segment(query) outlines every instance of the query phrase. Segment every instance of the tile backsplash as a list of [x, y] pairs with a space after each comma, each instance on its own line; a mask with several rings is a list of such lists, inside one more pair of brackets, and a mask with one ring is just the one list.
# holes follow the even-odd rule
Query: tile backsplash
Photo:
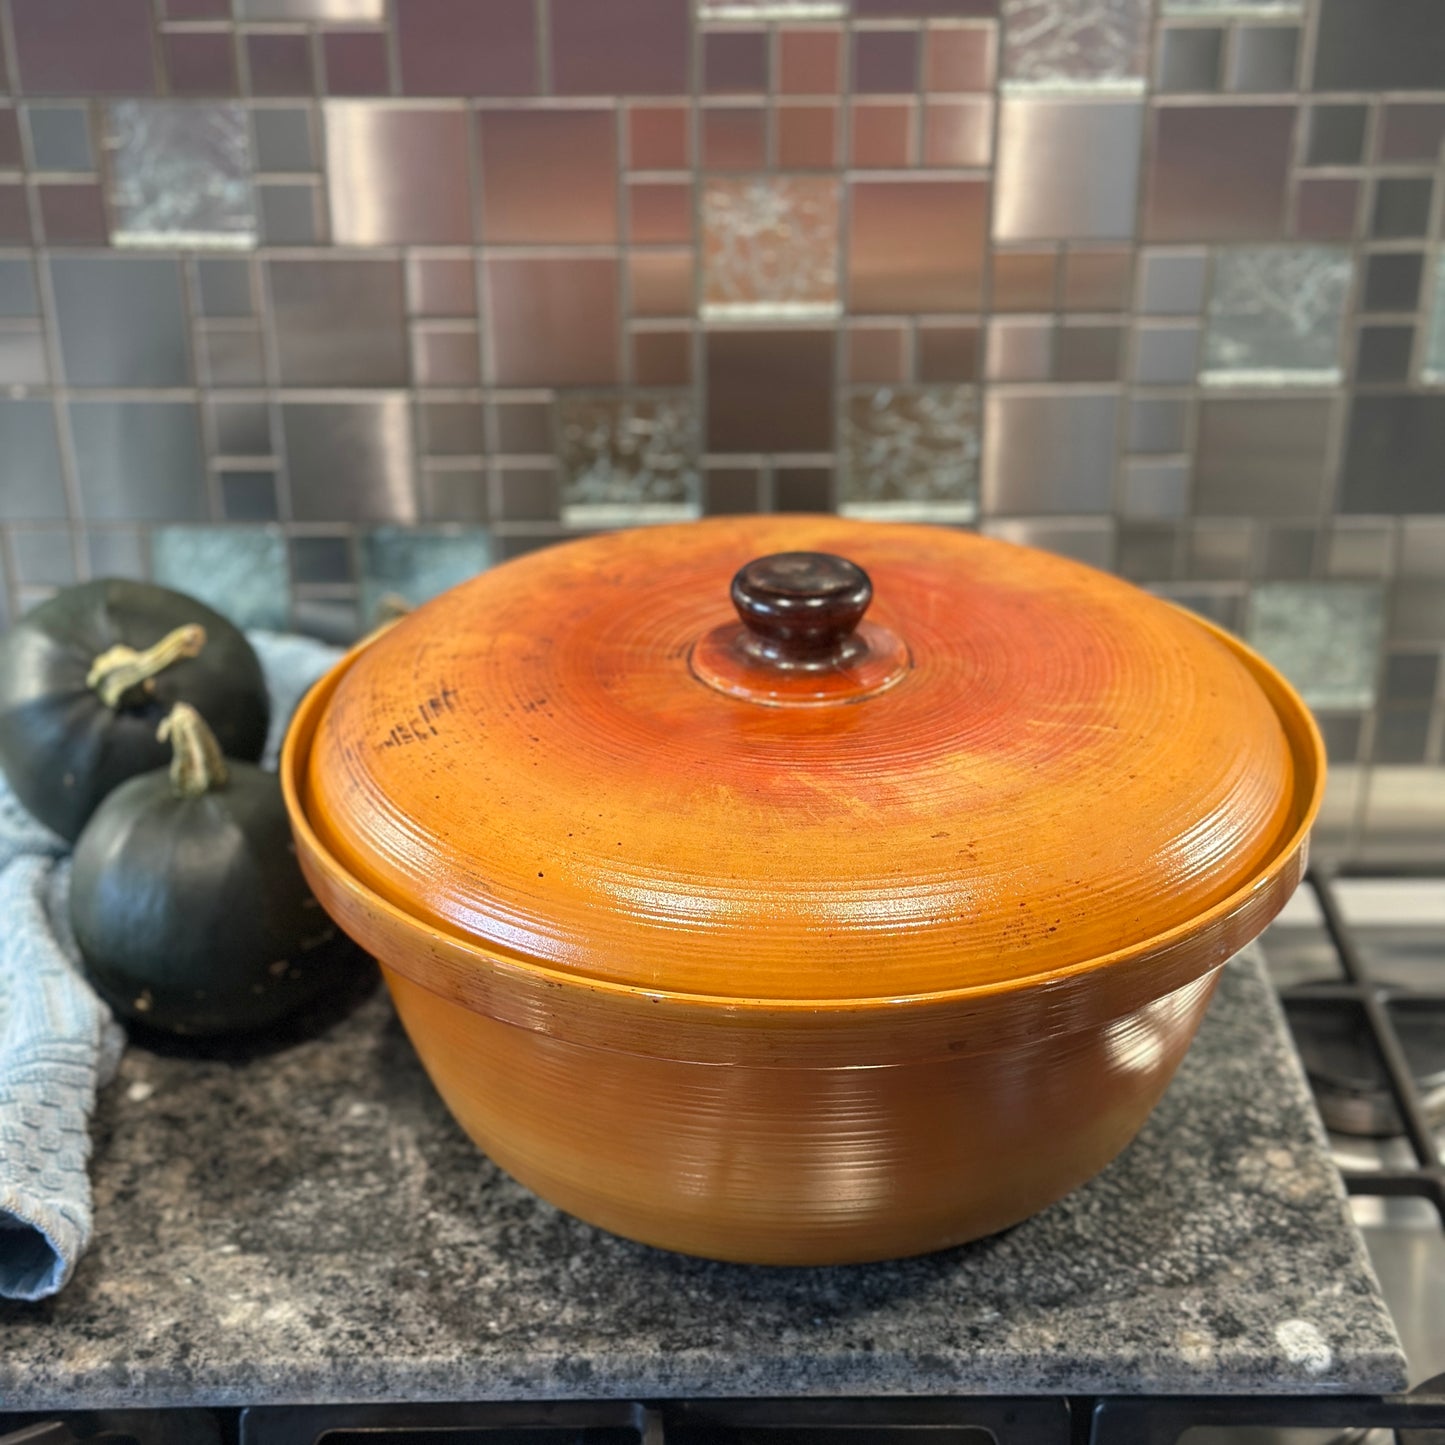
[[0, 614], [87, 575], [143, 575], [202, 595], [249, 625], [354, 636], [389, 594], [417, 601], [494, 562], [586, 530], [749, 510], [825, 511], [971, 526], [1110, 568], [1241, 633], [1289, 673], [1318, 712], [1335, 766], [1321, 842], [1356, 853], [1445, 847], [1445, 186], [1445, 5], [1435, 0], [26, 0], [0, 3]]

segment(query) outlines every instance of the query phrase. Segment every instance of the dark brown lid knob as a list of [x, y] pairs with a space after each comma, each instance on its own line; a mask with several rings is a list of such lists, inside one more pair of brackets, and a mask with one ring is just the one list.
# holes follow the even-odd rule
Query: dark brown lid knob
[[839, 556], [818, 552], [788, 552], [752, 560], [738, 571], [731, 585], [731, 598], [747, 630], [745, 645], [750, 653], [781, 667], [837, 666], [862, 646], [852, 635], [872, 599], [872, 585], [864, 569]]

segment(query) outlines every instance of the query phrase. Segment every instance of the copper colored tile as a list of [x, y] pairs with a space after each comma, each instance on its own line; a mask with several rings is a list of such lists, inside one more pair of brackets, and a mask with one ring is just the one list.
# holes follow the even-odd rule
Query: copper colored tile
[[628, 186], [629, 236], [632, 242], [647, 244], [690, 241], [693, 236], [693, 188], [691, 184], [675, 182], [634, 182]]
[[768, 34], [764, 31], [723, 30], [706, 33], [703, 38], [703, 79], [705, 92], [717, 94], [765, 92], [768, 88], [769, 57]]
[[0, 108], [0, 168], [19, 168], [22, 164], [22, 155], [17, 116], [15, 110], [10, 107]]
[[506, 455], [551, 455], [554, 450], [553, 421], [553, 404], [549, 401], [500, 401], [494, 404], [493, 413], [494, 446], [497, 452]]
[[690, 164], [691, 156], [690, 133], [690, 112], [685, 106], [659, 106], [637, 105], [629, 108], [627, 115], [628, 143], [628, 166], [633, 169], [679, 169]]
[[480, 113], [481, 229], [486, 242], [506, 244], [531, 243], [578, 244], [612, 242], [618, 235], [616, 199], [617, 144], [614, 113], [611, 109], [495, 110]]
[[385, 95], [391, 92], [386, 37], [383, 32], [363, 31], [322, 32], [321, 40], [326, 94], [338, 96], [358, 96]]
[[633, 382], [640, 386], [675, 386], [690, 385], [692, 380], [692, 335], [688, 329], [652, 330], [634, 332], [631, 339]]
[[254, 32], [245, 37], [250, 94], [266, 96], [300, 96], [312, 94], [314, 89], [309, 40], [305, 34], [286, 32]]
[[980, 331], [976, 324], [936, 324], [923, 323], [918, 329], [918, 379], [923, 382], [965, 382], [978, 380]]
[[851, 107], [851, 164], [864, 168], [889, 168], [906, 167], [912, 163], [915, 109], [913, 101], [868, 102], [856, 100]]
[[992, 88], [995, 74], [997, 30], [992, 26], [933, 26], [927, 31], [924, 43], [924, 89], [930, 92], [986, 91]]
[[762, 168], [766, 161], [766, 113], [761, 107], [709, 107], [704, 110], [702, 120], [702, 163], [706, 168], [719, 170], [750, 170]]
[[21, 89], [31, 94], [150, 94], [156, 89], [151, 44], [151, 11], [147, 0], [13, 0], [11, 15]]
[[0, 244], [17, 244], [28, 245], [31, 239], [28, 199], [25, 187], [19, 184], [0, 184]]
[[422, 325], [413, 329], [413, 375], [416, 386], [476, 386], [480, 380], [480, 351], [477, 330], [473, 328], [448, 328]]
[[395, 0], [395, 23], [402, 91], [412, 95], [524, 95], [536, 92], [537, 42], [533, 0]]
[[407, 260], [407, 293], [409, 313], [414, 316], [445, 317], [468, 317], [476, 313], [474, 266], [471, 256], [435, 256], [413, 253]]
[[1132, 278], [1132, 252], [1122, 249], [1103, 248], [1071, 250], [1065, 257], [1063, 309], [1077, 311], [1116, 311], [1128, 309]]
[[983, 180], [860, 181], [852, 183], [849, 270], [849, 303], [856, 311], [957, 311], [978, 309], [980, 298], [989, 186]]
[[270, 259], [266, 264], [280, 383], [287, 387], [405, 387], [411, 379], [404, 311], [403, 272], [400, 260], [333, 256], [315, 259]]
[[235, 95], [237, 87], [234, 43], [231, 33], [193, 32], [171, 32], [162, 37], [170, 93], [177, 96]]
[[991, 155], [993, 106], [990, 100], [980, 98], [976, 100], [946, 101], [931, 100], [925, 105], [924, 120], [923, 160], [925, 165], [968, 167], [987, 167]]
[[632, 251], [628, 262], [631, 314], [639, 316], [668, 316], [689, 315], [693, 310], [694, 253], [690, 249], [675, 251]]
[[1296, 196], [1294, 234], [1302, 239], [1319, 240], [1344, 240], [1353, 238], [1356, 232], [1359, 207], [1360, 184], [1357, 180], [1344, 178], [1301, 179]]
[[681, 94], [689, 90], [690, 0], [591, 0], [552, 0], [550, 13], [553, 86], [558, 94], [614, 95], [619, 94]]
[[1445, 138], [1445, 103], [1398, 103], [1385, 106], [1379, 156], [1386, 161], [1436, 163], [1440, 156], [1442, 142]]
[[893, 384], [909, 380], [909, 330], [901, 325], [885, 325], [873, 326], [856, 324], [849, 327], [847, 335], [847, 376], [851, 382]]
[[995, 311], [1032, 312], [1053, 310], [1058, 260], [1056, 252], [1051, 249], [1038, 251], [995, 251], [992, 260], [992, 306]]
[[1292, 105], [1158, 106], [1144, 211], [1144, 229], [1147, 239], [1199, 241], [1272, 238], [1282, 233], [1287, 182], [1297, 107]]
[[706, 334], [707, 398], [705, 449], [711, 452], [792, 452], [829, 450], [833, 439], [833, 377], [834, 331], [821, 329], [715, 330]]
[[492, 257], [485, 261], [488, 306], [484, 308], [492, 376], [497, 384], [507, 386], [551, 386], [610, 385], [618, 379], [619, 337], [617, 261], [611, 257]]
[[781, 30], [779, 37], [779, 69], [778, 90], [784, 94], [802, 94], [825, 95], [837, 93], [841, 87], [842, 73], [842, 31], [832, 28]]
[[860, 94], [881, 94], [912, 93], [917, 89], [919, 34], [911, 30], [862, 30], [854, 32], [853, 65], [853, 90]]
[[830, 167], [836, 165], [838, 145], [838, 108], [835, 104], [799, 103], [781, 103], [776, 110], [778, 164], [785, 168], [807, 168]]
[[38, 186], [37, 191], [41, 221], [47, 243], [53, 245], [104, 245], [108, 238], [105, 210], [101, 187], [93, 183], [51, 183]]

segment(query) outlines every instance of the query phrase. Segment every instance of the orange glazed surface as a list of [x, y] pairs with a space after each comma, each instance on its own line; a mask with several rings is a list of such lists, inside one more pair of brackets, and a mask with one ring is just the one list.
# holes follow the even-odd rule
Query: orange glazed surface
[[[1267, 868], [1300, 823], [1314, 779], [1300, 779], [1281, 718], [1237, 648], [1182, 611], [1090, 567], [964, 532], [829, 518], [730, 518], [600, 537], [532, 554], [468, 581], [399, 622], [353, 657], [320, 722], [307, 766], [305, 812], [320, 841], [356, 879], [422, 922], [551, 969], [642, 988], [744, 999], [882, 999], [1040, 978], [1184, 927]], [[837, 552], [866, 568], [875, 588], [870, 618], [903, 638], [913, 665], [895, 686], [857, 702], [811, 707], [766, 707], [704, 686], [688, 666], [694, 643], [733, 616], [728, 583], [742, 563], [775, 551]]]

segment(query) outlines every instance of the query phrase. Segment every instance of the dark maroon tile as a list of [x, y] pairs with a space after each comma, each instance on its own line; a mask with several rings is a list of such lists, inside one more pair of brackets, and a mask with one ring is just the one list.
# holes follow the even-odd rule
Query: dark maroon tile
[[707, 33], [703, 39], [704, 90], [716, 94], [762, 92], [768, 90], [768, 37], [766, 32], [726, 30]]
[[980, 180], [855, 181], [850, 188], [849, 301], [854, 310], [862, 312], [917, 311], [967, 311], [979, 307], [989, 190], [988, 182]]
[[395, 17], [402, 90], [411, 95], [529, 95], [536, 91], [536, 27], [533, 0], [396, 0]]
[[675, 330], [651, 330], [634, 332], [632, 336], [632, 354], [633, 382], [640, 386], [690, 386], [692, 379], [692, 339], [690, 330], [680, 328]]
[[842, 63], [842, 32], [836, 28], [811, 28], [781, 31], [779, 37], [780, 68], [779, 91], [785, 94], [834, 94], [841, 89]]
[[853, 59], [853, 90], [860, 94], [912, 93], [917, 89], [919, 38], [917, 32], [908, 30], [864, 30], [855, 32]]
[[386, 38], [383, 32], [361, 31], [324, 31], [321, 38], [326, 94], [340, 96], [384, 95], [390, 92], [390, 84]]
[[793, 452], [830, 450], [833, 437], [834, 331], [810, 329], [732, 329], [711, 331], [706, 335], [707, 397], [706, 448], [713, 452]]
[[593, 0], [551, 0], [551, 46], [554, 89], [561, 94], [681, 94], [687, 92], [690, 31], [690, 6], [687, 0]]
[[165, 62], [171, 94], [179, 96], [235, 95], [237, 87], [234, 43], [230, 32], [170, 32], [162, 37]]
[[611, 385], [618, 379], [619, 326], [617, 261], [610, 257], [493, 257], [485, 261], [489, 304], [485, 313], [494, 381], [504, 387]]
[[314, 89], [309, 39], [305, 34], [286, 32], [254, 32], [245, 37], [249, 74], [250, 94], [270, 96], [300, 96], [312, 94]]
[[487, 109], [479, 116], [482, 233], [487, 242], [505, 244], [545, 243], [562, 244], [607, 243], [617, 239], [617, 149], [615, 112], [611, 109]]
[[719, 107], [705, 108], [702, 120], [702, 163], [707, 169], [724, 170], [751, 170], [761, 168], [766, 162], [766, 112], [760, 107]]
[[19, 168], [22, 164], [22, 155], [17, 116], [14, 108], [6, 107], [0, 110], [0, 168]]
[[1146, 199], [1144, 229], [1148, 239], [1201, 241], [1267, 239], [1281, 235], [1296, 112], [1294, 105], [1180, 106], [1159, 107], [1155, 113], [1155, 134]]
[[691, 157], [690, 130], [690, 113], [687, 107], [638, 105], [630, 108], [627, 115], [628, 145], [628, 166], [633, 169], [677, 169], [689, 165]]
[[105, 211], [100, 185], [92, 183], [51, 183], [37, 186], [40, 216], [46, 242], [51, 245], [104, 245], [108, 239]]
[[163, 0], [163, 10], [166, 18], [176, 20], [224, 20], [232, 18], [231, 0]]
[[1442, 142], [1445, 138], [1445, 103], [1398, 103], [1385, 106], [1380, 148], [1381, 158], [1386, 161], [1414, 161], [1434, 163], [1439, 159]]
[[24, 186], [17, 184], [0, 184], [0, 244], [30, 244], [31, 232], [27, 194]]
[[1342, 178], [1301, 179], [1297, 192], [1295, 234], [1302, 239], [1321, 240], [1351, 239], [1355, 234], [1359, 205], [1360, 183], [1356, 179]]
[[11, 11], [22, 90], [34, 94], [117, 94], [154, 92], [155, 82], [151, 45], [151, 12], [146, 0], [13, 0]]
[[926, 382], [965, 382], [977, 380], [979, 375], [980, 332], [977, 325], [927, 324], [920, 326], [918, 334], [918, 358], [919, 380]]

